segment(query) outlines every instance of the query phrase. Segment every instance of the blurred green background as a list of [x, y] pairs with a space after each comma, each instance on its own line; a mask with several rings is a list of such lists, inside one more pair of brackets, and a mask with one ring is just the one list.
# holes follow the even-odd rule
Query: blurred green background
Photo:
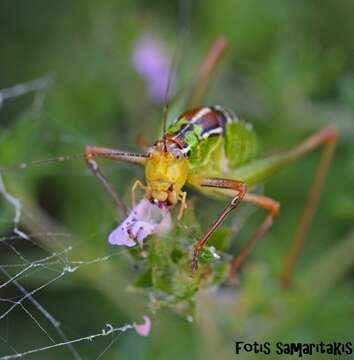
[[[316, 216], [296, 273], [294, 289], [284, 293], [279, 285], [279, 275], [303, 206], [319, 156], [319, 150], [303, 158], [278, 174], [265, 185], [265, 193], [281, 202], [281, 213], [274, 226], [253, 252], [243, 268], [239, 285], [234, 288], [209, 289], [197, 295], [197, 321], [191, 323], [171, 310], [151, 315], [147, 295], [128, 291], [135, 274], [134, 265], [124, 251], [108, 246], [107, 235], [120, 219], [114, 204], [81, 160], [33, 166], [21, 171], [2, 171], [9, 192], [22, 200], [23, 208], [21, 228], [45, 249], [43, 251], [21, 239], [1, 243], [0, 260], [2, 265], [22, 263], [20, 255], [32, 262], [71, 245], [70, 260], [87, 260], [119, 253], [108, 260], [86, 265], [39, 291], [35, 297], [61, 324], [63, 330], [70, 339], [97, 333], [108, 323], [119, 326], [141, 320], [144, 314], [150, 314], [153, 324], [152, 334], [145, 339], [130, 330], [116, 338], [108, 337], [78, 344], [76, 349], [84, 359], [96, 359], [114, 339], [101, 359], [233, 359], [235, 340], [282, 342], [353, 341], [354, 295], [352, 266], [354, 262], [354, 151], [353, 141], [354, 89], [354, 2], [349, 0], [330, 1], [248, 0], [194, 1], [188, 9], [188, 2], [168, 1], [72, 1], [34, 0], [30, 2], [2, 0], [0, 4], [0, 89], [47, 75], [53, 76], [54, 81], [46, 90], [4, 100], [0, 105], [0, 165], [5, 166], [62, 155], [81, 154], [86, 144], [96, 144], [139, 152], [136, 137], [143, 133], [152, 144], [159, 134], [162, 105], [152, 101], [144, 80], [134, 69], [132, 55], [138, 39], [145, 34], [152, 34], [164, 44], [170, 56], [179, 42], [182, 25], [187, 25], [189, 31], [182, 44], [177, 78], [180, 88], [188, 85], [212, 42], [221, 34], [228, 38], [230, 47], [205, 102], [227, 106], [254, 124], [264, 155], [290, 147], [330, 122], [334, 122], [342, 133]], [[45, 346], [52, 343], [22, 308], [18, 307], [0, 322], [0, 356]], [[133, 180], [143, 177], [143, 171], [133, 165], [104, 162], [104, 170], [127, 202]], [[16, 279], [29, 290], [36, 289], [60, 273], [64, 264], [56, 263]], [[197, 216], [202, 228], [206, 228], [224, 204], [192, 192]], [[234, 251], [239, 250], [256, 228], [265, 213], [258, 211], [249, 216], [235, 242]], [[12, 234], [13, 208], [0, 197], [0, 233], [6, 237]], [[60, 341], [55, 329], [28, 300], [24, 305], [56, 341]], [[60, 348], [27, 357], [34, 359], [73, 359], [68, 349]], [[0, 299], [17, 299], [18, 289], [12, 284], [0, 289]], [[6, 267], [6, 271], [15, 276], [19, 269]], [[184, 18], [177, 15], [184, 5], [187, 9]], [[10, 305], [2, 300], [1, 313]]]

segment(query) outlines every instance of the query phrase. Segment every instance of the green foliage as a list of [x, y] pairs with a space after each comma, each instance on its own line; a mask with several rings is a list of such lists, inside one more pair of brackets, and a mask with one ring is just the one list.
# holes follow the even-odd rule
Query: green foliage
[[[225, 247], [229, 240], [229, 232], [222, 229], [216, 233], [211, 240], [214, 245], [205, 247], [200, 255], [200, 262], [198, 271], [192, 274], [191, 264], [193, 249], [196, 239], [186, 237], [183, 225], [177, 227], [166, 237], [150, 237], [144, 244], [143, 250], [135, 248], [131, 248], [130, 252], [139, 272], [134, 282], [134, 286], [136, 290], [140, 289], [149, 294], [154, 299], [151, 304], [156, 310], [166, 307], [173, 311], [176, 311], [185, 316], [194, 315], [195, 303], [195, 297], [198, 291], [202, 288], [206, 288], [224, 283], [228, 275], [228, 262], [221, 258], [216, 249], [221, 249]], [[194, 216], [193, 211], [187, 211], [186, 218], [184, 224], [192, 223]]]

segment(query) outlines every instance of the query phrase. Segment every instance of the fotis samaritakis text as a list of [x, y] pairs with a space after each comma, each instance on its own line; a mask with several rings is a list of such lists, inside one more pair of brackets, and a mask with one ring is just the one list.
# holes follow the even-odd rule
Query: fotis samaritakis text
[[322, 354], [325, 359], [327, 355], [338, 356], [343, 356], [343, 358], [350, 356], [353, 352], [353, 345], [351, 341], [339, 341], [327, 342], [321, 341], [317, 343], [293, 342], [283, 342], [279, 341], [274, 343], [270, 342], [261, 342], [253, 341], [255, 342], [235, 341], [235, 355], [250, 354], [279, 355], [288, 355], [299, 358]]

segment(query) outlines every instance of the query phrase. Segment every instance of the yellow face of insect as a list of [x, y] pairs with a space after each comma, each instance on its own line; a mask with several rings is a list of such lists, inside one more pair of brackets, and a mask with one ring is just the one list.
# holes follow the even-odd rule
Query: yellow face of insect
[[174, 205], [177, 203], [179, 194], [186, 181], [189, 167], [187, 158], [183, 157], [177, 158], [174, 153], [156, 150], [151, 152], [145, 166], [145, 174], [149, 192], [148, 196], [157, 201], [168, 203], [168, 205]]

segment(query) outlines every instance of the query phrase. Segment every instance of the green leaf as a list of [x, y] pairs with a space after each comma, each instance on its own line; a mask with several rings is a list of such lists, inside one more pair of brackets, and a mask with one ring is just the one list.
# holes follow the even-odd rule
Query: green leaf
[[139, 275], [133, 283], [133, 286], [140, 288], [148, 288], [152, 286], [153, 285], [152, 280], [152, 273], [151, 269], [150, 269], [145, 272]]

